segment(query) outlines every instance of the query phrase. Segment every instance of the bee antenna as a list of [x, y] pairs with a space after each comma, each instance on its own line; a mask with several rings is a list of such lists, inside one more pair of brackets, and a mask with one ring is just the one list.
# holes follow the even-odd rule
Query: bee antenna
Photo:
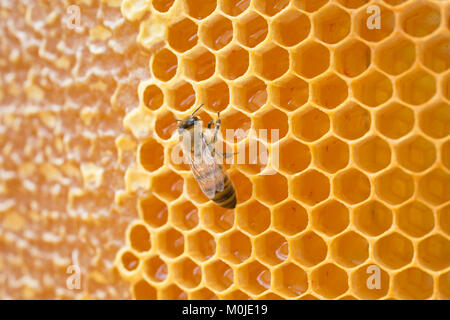
[[205, 104], [202, 104], [195, 110], [194, 111], [191, 115], [192, 116]]

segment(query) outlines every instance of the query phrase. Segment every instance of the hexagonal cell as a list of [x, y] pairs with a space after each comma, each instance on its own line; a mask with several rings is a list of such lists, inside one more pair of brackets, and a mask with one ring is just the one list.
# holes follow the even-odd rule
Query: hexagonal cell
[[268, 163], [268, 150], [264, 143], [254, 138], [250, 138], [237, 146], [237, 155], [234, 163], [237, 163], [237, 167], [243, 172], [247, 175], [256, 175], [262, 172], [266, 167]]
[[300, 205], [296, 202], [292, 200], [288, 200], [280, 205], [273, 209], [273, 215], [272, 222], [275, 229], [286, 235], [294, 235], [300, 232], [306, 228], [308, 224], [308, 215], [306, 210]]
[[333, 114], [333, 130], [340, 136], [345, 139], [352, 140], [357, 139], [361, 137], [370, 129], [371, 121], [370, 113], [364, 108], [354, 102], [350, 102], [337, 111], [337, 112]]
[[175, 133], [178, 126], [175, 116], [172, 112], [168, 111], [164, 111], [160, 113], [158, 113], [158, 114], [155, 121], [155, 131], [160, 138], [166, 140], [170, 139], [174, 133]]
[[226, 290], [232, 285], [234, 280], [234, 276], [233, 269], [221, 260], [215, 260], [205, 265], [205, 269], [204, 273], [206, 284], [214, 290], [221, 292]]
[[243, 265], [238, 268], [236, 276], [237, 276], [238, 285], [245, 291], [251, 294], [255, 295], [260, 294], [270, 288], [271, 282], [271, 275], [270, 270], [265, 267], [257, 261], [253, 261]]
[[224, 52], [221, 52], [218, 58], [218, 69], [220, 73], [223, 77], [227, 79], [232, 80], [236, 79], [244, 75], [247, 71], [249, 67], [249, 53], [243, 48], [238, 45], [235, 45]]
[[151, 248], [151, 238], [150, 233], [146, 227], [142, 224], [135, 224], [130, 228], [129, 235], [129, 239], [131, 247], [138, 252], [142, 252], [149, 251]]
[[302, 296], [297, 300], [320, 300], [319, 298], [311, 294], [306, 294]]
[[338, 0], [338, 2], [347, 8], [352, 9], [356, 9], [362, 6], [367, 3], [367, 0]]
[[199, 221], [198, 214], [198, 209], [189, 201], [183, 201], [172, 205], [170, 209], [170, 218], [171, 224], [182, 230], [189, 230], [197, 226]]
[[394, 292], [402, 299], [407, 299], [422, 300], [427, 299], [432, 296], [433, 290], [433, 277], [421, 270], [415, 267], [413, 267], [402, 271], [395, 275], [393, 284], [394, 286]]
[[319, 167], [330, 173], [335, 173], [341, 169], [346, 167], [349, 161], [349, 148], [347, 144], [341, 140], [335, 137], [331, 136], [323, 140], [318, 143], [313, 145], [313, 157], [316, 164]]
[[382, 104], [388, 100], [392, 97], [393, 91], [392, 84], [389, 78], [377, 71], [370, 71], [370, 72], [352, 83], [352, 89], [356, 98], [362, 103], [368, 106], [372, 107], [376, 107], [381, 104]]
[[402, 36], [396, 36], [383, 43], [376, 47], [375, 54], [375, 63], [384, 71], [390, 74], [394, 75], [398, 75], [408, 70], [413, 64], [415, 60], [415, 52], [416, 48], [414, 43], [408, 39]]
[[334, 58], [336, 70], [343, 75], [349, 77], [355, 77], [359, 75], [363, 72], [370, 66], [371, 62], [371, 54], [370, 49], [367, 45], [362, 42], [358, 40], [352, 39], [342, 44], [337, 47], [334, 53]]
[[311, 215], [311, 222], [313, 227], [319, 231], [329, 236], [333, 236], [340, 233], [348, 227], [349, 221], [349, 210], [345, 205], [338, 201], [332, 199], [323, 204], [318, 207], [314, 208]]
[[347, 85], [345, 81], [335, 74], [330, 74], [326, 76], [316, 80], [312, 84], [312, 95], [313, 101], [319, 105], [328, 109], [332, 109], [336, 107], [340, 104], [345, 101], [348, 95], [348, 89]]
[[271, 107], [269, 107], [258, 113], [253, 117], [254, 125], [254, 129], [258, 132], [256, 132], [258, 137], [261, 141], [266, 142], [272, 143], [281, 139], [287, 134], [289, 127], [288, 118], [286, 114], [278, 109]]
[[389, 9], [381, 5], [377, 4], [377, 10], [369, 9], [370, 7], [361, 8], [356, 14], [354, 21], [355, 28], [357, 33], [364, 39], [371, 42], [377, 42], [381, 41], [387, 37], [393, 32], [395, 25], [395, 14]]
[[278, 203], [282, 201], [288, 197], [288, 182], [285, 176], [278, 173], [271, 175], [262, 175], [256, 176], [253, 181], [255, 192], [256, 198], [264, 203], [271, 205]]
[[251, 300], [251, 298], [245, 293], [240, 290], [238, 290], [236, 289], [222, 296], [222, 299], [227, 300]]
[[173, 266], [174, 280], [182, 286], [188, 288], [192, 288], [196, 287], [200, 284], [202, 276], [201, 271], [201, 267], [195, 263], [189, 258], [183, 258], [175, 262]]
[[270, 86], [270, 90], [272, 98], [273, 103], [281, 108], [285, 109], [288, 111], [293, 111], [300, 107], [308, 101], [309, 93], [309, 88], [308, 83], [301, 79], [292, 75], [288, 75], [288, 76], [281, 79]]
[[289, 0], [255, 0], [255, 8], [262, 13], [269, 16], [272, 16], [283, 10], [289, 4]]
[[159, 248], [159, 252], [166, 256], [170, 258], [174, 258], [182, 254], [184, 250], [184, 238], [182, 234], [176, 230], [171, 228], [168, 228], [157, 234], [157, 243]]
[[325, 259], [327, 255], [327, 245], [323, 239], [318, 235], [311, 231], [307, 231], [309, 232], [304, 233], [292, 241], [290, 250], [292, 258], [307, 267], [311, 267], [319, 263]]
[[149, 138], [140, 145], [139, 152], [139, 162], [144, 168], [146, 170], [150, 172], [156, 171], [158, 169], [164, 164], [164, 149], [154, 138]]
[[440, 275], [439, 278], [438, 287], [439, 285], [439, 293], [440, 299], [449, 300], [450, 298], [450, 272], [446, 272], [446, 273]]
[[138, 268], [140, 261], [138, 257], [133, 253], [129, 251], [126, 251], [122, 253], [121, 258], [121, 263], [124, 268], [128, 271], [130, 272], [135, 270]]
[[376, 241], [374, 248], [374, 252], [375, 258], [386, 266], [391, 269], [398, 269], [408, 264], [413, 260], [414, 250], [412, 242], [401, 234], [395, 232], [381, 238]]
[[413, 136], [404, 141], [400, 143], [396, 150], [398, 160], [401, 166], [411, 171], [418, 172], [423, 171], [430, 167], [436, 160], [436, 150], [434, 144], [429, 141], [421, 136]]
[[183, 57], [183, 62], [185, 75], [190, 79], [196, 81], [200, 81], [205, 80], [209, 78], [214, 74], [215, 70], [216, 61], [215, 60], [215, 55], [210, 52], [205, 48], [199, 47], [195, 49], [189, 54]]
[[250, 4], [250, 0], [222, 0], [224, 1], [220, 1], [220, 7], [223, 12], [231, 16], [236, 16], [240, 14], [246, 10], [249, 6]]
[[410, 35], [416, 37], [424, 37], [432, 33], [439, 27], [441, 19], [440, 11], [438, 7], [429, 3], [414, 3], [402, 9], [401, 14], [401, 25], [404, 31]]
[[171, 48], [179, 52], [184, 52], [190, 49], [196, 45], [198, 41], [198, 35], [197, 37], [198, 28], [196, 23], [191, 20], [187, 18], [182, 19], [168, 26], [168, 42]]
[[450, 136], [450, 105], [445, 102], [439, 102], [426, 107], [421, 113], [419, 117], [419, 124], [424, 133], [434, 138], [442, 138]]
[[139, 209], [141, 218], [150, 226], [156, 228], [160, 227], [167, 223], [168, 215], [168, 209], [166, 203], [165, 203], [156, 197], [152, 195], [139, 200]]
[[354, 209], [353, 214], [353, 221], [359, 231], [363, 232], [372, 237], [380, 235], [388, 230], [392, 225], [393, 219], [393, 215], [390, 209], [380, 202], [375, 200], [372, 200]]
[[160, 12], [167, 12], [172, 6], [175, 0], [153, 0], [152, 3], [153, 8]]
[[286, 260], [289, 252], [287, 240], [281, 235], [274, 231], [270, 231], [256, 238], [254, 244], [254, 248], [257, 259], [262, 262], [269, 265], [276, 265]]
[[325, 175], [320, 172], [316, 170], [312, 169], [298, 176], [294, 177], [291, 181], [291, 191], [294, 197], [300, 201], [306, 204], [311, 206], [323, 201], [329, 197], [330, 191], [330, 183], [329, 179]]
[[330, 0], [294, 0], [293, 2], [296, 7], [304, 11], [309, 12], [313, 12], [318, 10], [328, 2]]
[[196, 19], [203, 19], [210, 15], [216, 8], [217, 4], [217, 0], [184, 0], [185, 2], [188, 15]]
[[436, 87], [435, 78], [426, 71], [419, 69], [413, 71], [409, 72], [400, 78], [396, 84], [400, 98], [405, 102], [414, 105], [419, 105], [424, 103], [431, 99], [435, 95], [436, 91]]
[[193, 106], [196, 98], [195, 92], [192, 86], [189, 82], [184, 81], [180, 81], [173, 85], [167, 89], [167, 102], [170, 107], [178, 111], [186, 111]]
[[166, 170], [153, 177], [152, 182], [153, 191], [160, 196], [168, 201], [172, 201], [178, 198], [182, 194], [184, 181], [182, 177], [170, 170]]
[[133, 285], [132, 289], [133, 297], [137, 300], [156, 300], [157, 296], [157, 292], [156, 289], [147, 282], [144, 280], [140, 280]]
[[177, 71], [178, 63], [177, 57], [170, 49], [164, 48], [154, 54], [152, 61], [152, 71], [154, 76], [158, 79], [162, 81], [168, 81], [174, 77]]
[[193, 175], [189, 175], [185, 177], [186, 181], [186, 185], [185, 183], [187, 195], [188, 198], [196, 203], [204, 203], [209, 201], [209, 200], [200, 188], [198, 184], [198, 183]]
[[375, 191], [378, 196], [382, 199], [386, 201], [391, 204], [398, 204], [402, 203], [411, 198], [414, 193], [414, 182], [413, 177], [408, 174], [399, 168], [394, 168], [382, 174], [376, 178], [375, 183]]
[[268, 26], [266, 20], [261, 16], [255, 12], [250, 12], [244, 16], [239, 19], [237, 23], [237, 38], [239, 42], [245, 46], [252, 48], [256, 46], [260, 43], [267, 37], [268, 31]]
[[143, 102], [145, 106], [151, 110], [156, 110], [161, 107], [164, 101], [164, 95], [162, 91], [158, 86], [154, 85], [149, 85], [144, 89], [143, 94]]
[[168, 267], [166, 263], [158, 256], [153, 256], [145, 261], [144, 264], [144, 272], [147, 277], [151, 280], [157, 282], [161, 282], [165, 280], [168, 276]]
[[214, 292], [206, 288], [202, 288], [194, 291], [189, 292], [189, 296], [188, 297], [189, 300], [219, 300], [218, 296], [214, 294]]
[[266, 104], [267, 99], [267, 95], [266, 84], [258, 78], [250, 76], [240, 82], [233, 85], [232, 89], [233, 95], [232, 103], [248, 112], [253, 112], [259, 109]]
[[269, 44], [262, 47], [253, 53], [255, 72], [263, 78], [269, 80], [274, 80], [282, 76], [289, 68], [289, 53], [284, 49], [276, 45]]
[[419, 260], [425, 267], [435, 271], [442, 270], [449, 267], [450, 263], [450, 241], [447, 237], [437, 234], [438, 235], [433, 235], [420, 242], [418, 246], [418, 256]]
[[300, 172], [307, 168], [311, 161], [311, 155], [309, 147], [298, 141], [289, 137], [288, 139], [282, 141], [279, 146], [279, 170], [288, 174], [295, 174]]
[[376, 126], [377, 130], [385, 136], [392, 139], [397, 139], [405, 135], [413, 129], [415, 119], [414, 112], [409, 108], [397, 102], [393, 102], [384, 107], [376, 113]]
[[229, 209], [221, 208], [215, 204], [211, 204], [206, 206], [201, 207], [200, 215], [201, 223], [213, 232], [217, 232], [221, 233], [231, 228], [234, 224], [234, 211]]
[[356, 295], [360, 298], [370, 300], [379, 299], [387, 295], [389, 291], [389, 274], [379, 266], [372, 264], [368, 264], [360, 267], [352, 273], [351, 277], [351, 281], [352, 289]]
[[218, 14], [211, 17], [207, 20], [202, 23], [199, 30], [199, 37], [210, 49], [214, 50], [218, 50], [224, 47], [229, 43], [230, 43], [233, 37], [233, 26], [231, 21], [223, 16]]
[[441, 169], [435, 169], [423, 176], [419, 180], [419, 193], [422, 198], [426, 201], [434, 205], [442, 204], [450, 200], [450, 176], [449, 172]]
[[316, 268], [312, 271], [311, 278], [312, 287], [315, 292], [321, 295], [326, 298], [330, 299], [335, 298], [345, 293], [348, 289], [348, 277], [346, 272], [342, 269], [333, 264], [329, 263]]
[[391, 160], [391, 152], [389, 144], [384, 140], [377, 136], [372, 136], [367, 138], [355, 145], [353, 150], [354, 158], [359, 167], [366, 171], [373, 172], [377, 172], [385, 168], [390, 164]]
[[444, 35], [440, 35], [430, 40], [425, 43], [421, 58], [425, 66], [431, 70], [440, 73], [445, 71], [449, 69], [450, 65], [450, 54], [448, 49], [450, 45], [450, 37]]
[[205, 107], [208, 111], [217, 112], [224, 110], [229, 104], [230, 97], [228, 85], [221, 79], [216, 79], [209, 81], [203, 86], [199, 89], [199, 100], [203, 102]]
[[351, 20], [349, 14], [345, 11], [339, 7], [335, 5], [328, 5], [313, 16], [314, 30], [315, 35], [321, 40], [329, 44], [334, 44], [342, 40], [349, 34], [351, 27]]
[[250, 201], [236, 208], [237, 220], [239, 227], [252, 235], [256, 235], [261, 233], [269, 227], [270, 223], [270, 210], [265, 206], [259, 202], [255, 200]]
[[246, 201], [251, 198], [253, 191], [253, 187], [252, 182], [248, 179], [249, 178], [237, 170], [232, 171], [228, 172], [230, 178], [233, 182], [236, 194], [237, 199], [239, 203], [242, 203]]
[[252, 251], [252, 247], [251, 240], [244, 234], [239, 231], [234, 231], [219, 238], [218, 243], [218, 255], [222, 258], [233, 264], [238, 264], [244, 261], [250, 257]]
[[173, 284], [172, 284], [160, 290], [160, 295], [158, 298], [162, 300], [185, 300], [188, 298], [187, 293], [180, 289], [177, 285]]
[[204, 261], [210, 258], [215, 254], [216, 248], [216, 243], [212, 235], [206, 231], [200, 230], [190, 234], [187, 237], [187, 251], [189, 255], [195, 259], [200, 261]]
[[233, 108], [230, 108], [220, 115], [221, 119], [221, 132], [226, 141], [233, 143], [234, 142], [238, 142], [246, 138], [251, 127], [251, 120], [248, 116], [241, 112]]
[[273, 273], [273, 286], [276, 291], [280, 292], [283, 296], [294, 297], [299, 296], [305, 292], [308, 288], [308, 281], [306, 272], [296, 265], [292, 263], [288, 263], [282, 265], [276, 269]]
[[274, 39], [280, 44], [284, 46], [293, 46], [299, 43], [303, 40], [309, 35], [311, 26], [310, 22], [307, 16], [299, 11], [294, 9], [289, 10], [284, 12], [275, 18], [272, 22], [271, 27], [273, 31]]
[[312, 78], [317, 76], [321, 74], [327, 70], [329, 66], [330, 62], [330, 54], [328, 49], [323, 45], [318, 42], [309, 41], [295, 49], [292, 54], [293, 62], [293, 70], [301, 76], [308, 78]]
[[368, 259], [369, 255], [369, 245], [367, 241], [360, 235], [354, 231], [350, 231], [343, 234], [334, 239], [331, 245], [331, 254], [335, 261], [342, 266], [352, 268], [361, 264]]
[[350, 204], [354, 204], [359, 203], [363, 201], [369, 197], [371, 192], [371, 185], [369, 180], [365, 174], [357, 169], [352, 168], [338, 174], [333, 180], [334, 194], [345, 202]]
[[327, 114], [316, 108], [312, 107], [305, 107], [307, 108], [302, 108], [302, 110], [294, 114], [292, 118], [292, 128], [293, 132], [298, 138], [308, 142], [311, 142], [319, 139], [329, 131], [330, 127], [330, 122]]

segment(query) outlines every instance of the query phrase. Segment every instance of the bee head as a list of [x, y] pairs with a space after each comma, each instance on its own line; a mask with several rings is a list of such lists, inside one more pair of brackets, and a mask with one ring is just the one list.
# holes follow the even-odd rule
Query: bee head
[[197, 116], [194, 116], [194, 114], [204, 105], [202, 104], [189, 116], [183, 119], [175, 119], [179, 122], [178, 125], [178, 132], [180, 133], [184, 130], [188, 129], [194, 126], [196, 122], [200, 120]]
[[188, 129], [194, 126], [195, 122], [199, 121], [199, 118], [195, 116], [189, 116], [180, 121], [179, 119], [178, 130], [180, 131]]

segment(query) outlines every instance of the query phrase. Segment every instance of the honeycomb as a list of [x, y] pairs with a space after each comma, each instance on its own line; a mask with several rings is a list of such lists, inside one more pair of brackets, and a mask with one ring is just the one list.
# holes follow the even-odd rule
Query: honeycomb
[[[450, 299], [450, 3], [436, 0], [165, 0], [67, 1], [57, 5], [23, 0], [0, 3], [0, 42], [1, 169], [0, 202], [0, 282], [0, 298], [257, 299]], [[221, 209], [201, 192], [187, 165], [173, 160], [180, 154], [175, 117], [187, 116], [201, 103], [206, 104], [197, 114], [206, 123], [220, 114], [224, 138], [226, 129], [242, 130], [234, 137], [221, 139], [220, 144], [246, 154], [254, 141], [268, 154], [268, 161], [226, 165], [239, 200], [235, 210]], [[59, 19], [73, 2], [81, 7], [82, 32], [75, 33], [61, 25]], [[81, 291], [66, 289], [67, 266], [78, 260], [85, 279]], [[373, 5], [379, 10], [380, 28], [369, 28]], [[367, 280], [377, 269], [380, 288], [370, 288]], [[258, 129], [278, 129], [278, 136], [260, 137]], [[271, 161], [278, 151], [278, 167]]]

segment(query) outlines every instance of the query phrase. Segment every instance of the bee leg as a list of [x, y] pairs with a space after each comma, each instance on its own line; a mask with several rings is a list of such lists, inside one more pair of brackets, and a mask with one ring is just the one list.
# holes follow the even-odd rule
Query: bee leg
[[222, 158], [226, 157], [224, 158], [229, 158], [237, 154], [237, 152], [233, 153], [222, 153], [216, 150], [215, 151], [218, 155], [218, 156]]
[[218, 112], [218, 117], [215, 123], [214, 132], [213, 137], [210, 143], [210, 144], [214, 144], [217, 140], [217, 136], [220, 129], [221, 122], [220, 117], [220, 112]]
[[207, 124], [208, 129], [211, 129], [213, 124], [213, 121], [209, 121], [208, 126]]

